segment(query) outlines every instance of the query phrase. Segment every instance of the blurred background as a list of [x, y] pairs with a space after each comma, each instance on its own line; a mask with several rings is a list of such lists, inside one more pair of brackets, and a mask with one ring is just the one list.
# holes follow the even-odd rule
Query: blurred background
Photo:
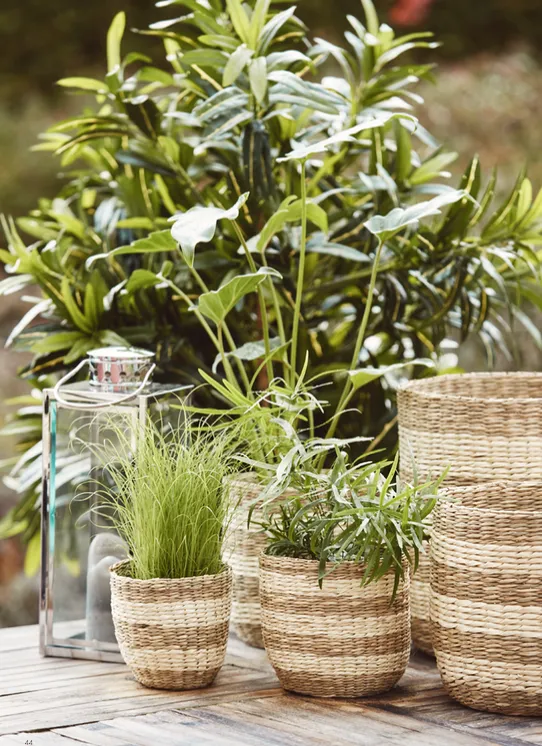
[[[479, 4], [468, 0], [374, 0], [380, 15], [399, 31], [432, 30], [444, 45], [432, 55], [440, 65], [435, 84], [426, 83], [420, 91], [427, 101], [421, 120], [443, 143], [461, 155], [452, 169], [459, 174], [477, 151], [486, 170], [498, 166], [502, 190], [510, 188], [519, 168], [526, 162], [535, 188], [542, 186], [542, 149], [540, 145], [540, 121], [542, 113], [542, 3], [538, 0], [485, 0]], [[105, 37], [111, 18], [118, 10], [126, 10], [129, 28], [144, 29], [152, 22], [172, 15], [167, 9], [156, 9], [150, 0], [95, 0], [91, 3], [76, 3], [72, 0], [56, 0], [54, 7], [39, 0], [1, 0], [0, 13], [0, 213], [22, 216], [43, 196], [52, 197], [58, 189], [58, 163], [49, 153], [30, 152], [38, 134], [52, 124], [81, 110], [81, 100], [54, 85], [58, 78], [79, 75], [104, 75]], [[0, 542], [0, 627], [37, 621], [36, 579], [24, 575], [24, 554], [16, 539]], [[335, 41], [346, 27], [346, 14], [361, 15], [359, 0], [298, 0], [298, 12], [316, 35]], [[26, 392], [27, 386], [16, 377], [17, 368], [25, 362], [20, 355], [4, 349], [4, 341], [21, 314], [15, 295], [0, 302], [0, 402]], [[135, 33], [126, 35], [126, 46], [152, 55], [160, 41]], [[14, 502], [14, 495], [0, 482], [0, 519]], [[0, 460], [8, 457], [14, 447], [9, 435], [1, 440]], [[533, 352], [524, 367], [542, 367], [539, 353]], [[1, 404], [0, 425], [9, 405]]]

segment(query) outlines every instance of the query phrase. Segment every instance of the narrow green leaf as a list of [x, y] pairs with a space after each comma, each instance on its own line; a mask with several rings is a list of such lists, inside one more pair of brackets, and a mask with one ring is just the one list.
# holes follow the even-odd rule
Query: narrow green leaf
[[110, 73], [121, 67], [121, 43], [125, 28], [126, 20], [126, 14], [121, 10], [114, 18], [109, 28], [107, 35], [107, 56], [108, 72]]

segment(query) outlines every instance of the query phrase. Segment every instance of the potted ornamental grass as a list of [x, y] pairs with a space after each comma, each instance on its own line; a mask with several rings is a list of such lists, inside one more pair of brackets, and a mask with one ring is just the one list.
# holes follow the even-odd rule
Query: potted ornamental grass
[[[284, 689], [313, 696], [340, 697], [369, 696], [389, 690], [402, 676], [408, 663], [410, 648], [409, 586], [411, 569], [415, 571], [425, 535], [427, 519], [436, 504], [441, 480], [426, 484], [395, 486], [397, 462], [368, 463], [361, 460], [349, 462], [346, 449], [349, 444], [336, 439], [311, 439], [304, 441], [291, 432], [293, 446], [276, 468], [270, 469], [258, 523], [267, 536], [266, 547], [260, 557], [260, 592], [263, 638], [267, 653]], [[328, 469], [318, 469], [323, 453], [331, 458]]]
[[211, 684], [223, 664], [228, 636], [232, 589], [231, 571], [222, 560], [224, 535], [227, 529], [228, 495], [224, 482], [234, 471], [232, 432], [209, 433], [204, 427], [193, 426], [161, 432], [151, 422], [141, 427], [134, 447], [117, 431], [114, 440], [105, 439], [101, 447], [108, 458], [108, 479], [99, 492], [108, 517], [129, 548], [129, 558], [111, 567], [111, 601], [114, 626], [121, 653], [137, 680], [145, 686], [163, 689], [195, 689]]

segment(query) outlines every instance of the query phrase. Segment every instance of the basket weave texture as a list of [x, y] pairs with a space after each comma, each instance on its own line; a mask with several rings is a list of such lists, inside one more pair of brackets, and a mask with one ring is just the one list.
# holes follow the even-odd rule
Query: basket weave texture
[[514, 715], [542, 715], [542, 482], [522, 483], [494, 482], [467, 488], [450, 488], [449, 493], [457, 502], [443, 502], [437, 506], [434, 516], [431, 555], [431, 625], [437, 663], [447, 692], [462, 704], [481, 710]]
[[258, 516], [257, 508], [253, 513], [251, 525], [247, 528], [247, 522], [250, 506], [259, 498], [262, 488], [253, 474], [243, 474], [229, 480], [230, 502], [235, 506], [235, 513], [224, 543], [224, 559], [232, 569], [233, 577], [233, 599], [231, 619], [231, 628], [242, 641], [252, 646], [264, 648], [261, 627], [261, 614], [258, 576], [259, 570], [258, 559], [266, 544], [265, 536], [257, 526]]
[[187, 578], [140, 580], [129, 577], [129, 561], [124, 561], [111, 567], [111, 603], [113, 620], [121, 654], [138, 682], [150, 688], [184, 690], [206, 687], [212, 683], [223, 664], [227, 645], [232, 592], [231, 570], [227, 567], [219, 574]]
[[407, 566], [394, 601], [390, 604], [394, 580], [393, 574], [388, 574], [380, 580], [365, 586], [360, 585], [364, 569], [355, 563], [343, 563], [325, 578], [322, 590], [318, 584], [318, 561], [269, 556], [262, 554], [260, 558], [260, 592], [262, 607], [263, 638], [268, 656], [283, 687], [288, 690], [319, 697], [355, 697], [372, 695], [389, 690], [402, 676], [408, 663], [410, 647], [409, 598], [409, 575]]
[[[466, 486], [478, 483], [499, 480], [511, 481], [542, 480], [542, 373], [479, 373], [441, 376], [411, 382], [398, 392], [400, 464], [401, 479], [405, 482], [413, 482], [415, 465], [418, 479], [438, 478], [449, 466], [446, 486]], [[432, 652], [429, 615], [429, 557], [421, 555], [419, 569], [412, 581], [411, 594], [413, 643], [427, 654]]]

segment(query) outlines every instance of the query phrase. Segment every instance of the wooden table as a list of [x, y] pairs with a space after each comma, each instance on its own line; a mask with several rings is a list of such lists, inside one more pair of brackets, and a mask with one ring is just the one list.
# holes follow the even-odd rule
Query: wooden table
[[286, 693], [281, 690], [263, 651], [251, 648], [232, 637], [226, 663], [214, 685], [204, 690], [177, 693], [146, 689], [136, 684], [126, 666], [66, 659], [40, 658], [37, 649], [37, 627], [0, 629], [0, 746], [80, 746], [87, 743], [96, 746], [312, 746], [337, 746], [356, 744], [367, 746], [473, 746], [542, 744], [542, 719], [503, 717], [476, 712], [455, 704], [443, 691], [433, 661], [427, 657], [414, 655], [406, 675], [393, 691], [378, 698], [363, 700], [314, 699]]

